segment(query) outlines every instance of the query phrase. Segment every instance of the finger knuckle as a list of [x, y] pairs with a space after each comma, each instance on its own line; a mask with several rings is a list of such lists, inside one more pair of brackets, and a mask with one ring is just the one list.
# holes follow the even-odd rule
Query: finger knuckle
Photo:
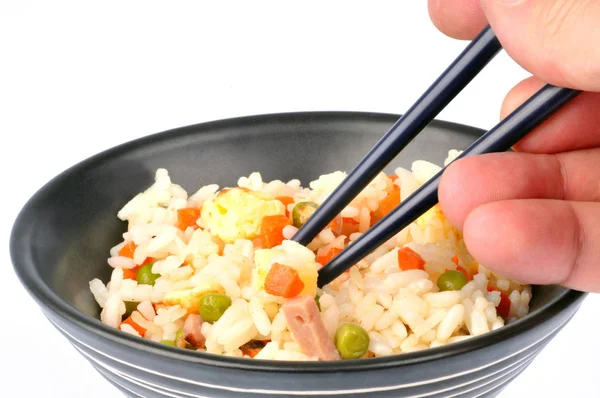
[[556, 175], [560, 175], [560, 180], [559, 189], [560, 191], [558, 197], [560, 199], [566, 199], [568, 190], [569, 189], [568, 184], [568, 173], [562, 156], [558, 154], [553, 155], [549, 155], [555, 160], [556, 167], [558, 172]]
[[580, 267], [580, 261], [583, 256], [583, 251], [587, 244], [588, 235], [583, 218], [574, 207], [571, 206], [572, 218], [575, 222], [575, 226], [570, 258], [572, 259], [567, 275], [560, 284], [567, 285], [578, 278]]
[[541, 9], [540, 21], [545, 40], [550, 43], [554, 42], [564, 31], [572, 19], [570, 18], [576, 6], [579, 2], [570, 0], [556, 0], [552, 1], [544, 1], [544, 5]]

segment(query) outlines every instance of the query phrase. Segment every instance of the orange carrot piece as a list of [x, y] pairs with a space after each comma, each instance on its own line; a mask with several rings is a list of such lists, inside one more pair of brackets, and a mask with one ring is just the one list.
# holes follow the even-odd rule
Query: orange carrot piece
[[425, 262], [419, 254], [409, 248], [401, 248], [398, 252], [398, 261], [400, 269], [405, 271], [415, 269], [424, 269]]
[[265, 279], [265, 291], [269, 294], [286, 298], [291, 298], [297, 296], [304, 288], [304, 284], [300, 278], [298, 272], [290, 266], [274, 263], [271, 267]]
[[290, 204], [294, 203], [294, 201], [293, 197], [287, 196], [278, 196], [280, 197], [276, 197], [276, 199], [283, 203], [286, 206]]
[[136, 280], [139, 267], [134, 267], [136, 268], [128, 269], [123, 269], [123, 278], [126, 279]]
[[122, 322], [122, 324], [126, 324], [132, 327], [133, 328], [143, 337], [146, 331], [146, 329], [145, 329], [133, 321], [132, 317], [130, 316]]
[[380, 201], [377, 210], [374, 211], [371, 216], [371, 226], [375, 224], [382, 219], [388, 214], [396, 207], [400, 204], [400, 190], [398, 186], [394, 184], [391, 192], [388, 192], [388, 195]]
[[178, 228], [184, 231], [189, 227], [196, 229], [198, 228], [197, 221], [200, 216], [201, 210], [200, 208], [183, 208], [177, 210], [178, 218]]
[[459, 259], [457, 254], [452, 257], [452, 263], [453, 261], [456, 265], [457, 266], [456, 269], [457, 270], [462, 273], [468, 281], [472, 279], [472, 278], [469, 272], [463, 267], [459, 265]]
[[359, 222], [351, 218], [342, 218], [341, 236], [342, 235], [348, 236], [354, 233], [359, 232]]
[[265, 248], [271, 248], [279, 245], [284, 241], [283, 232], [283, 228], [286, 226], [291, 224], [289, 218], [284, 215], [274, 215], [270, 216], [266, 216], [262, 219], [260, 236], [262, 239], [262, 246]]
[[155, 259], [151, 257], [147, 257], [142, 264], [143, 265], [151, 264], [155, 262], [156, 261]]
[[395, 175], [391, 175], [387, 177], [393, 182], [395, 182], [398, 178], [398, 176], [394, 174]]
[[342, 218], [343, 222], [352, 225], [359, 225], [359, 221], [356, 220], [352, 218]]
[[118, 255], [124, 257], [130, 258], [133, 259], [135, 250], [136, 250], [137, 246], [133, 241], [129, 241], [118, 251]]
[[294, 198], [289, 196], [280, 196], [275, 198], [280, 201], [285, 207], [286, 208], [285, 213], [286, 211], [286, 216], [289, 217], [288, 205], [294, 203]]
[[[134, 259], [134, 254], [137, 246], [132, 240], [124, 246], [119, 250], [118, 255], [124, 257]], [[124, 278], [136, 280], [137, 272], [140, 266], [137, 266], [132, 269], [124, 269]], [[148, 256], [141, 265], [149, 264], [154, 262], [154, 259]]]
[[472, 280], [472, 278], [469, 272], [463, 267], [459, 265], [458, 264], [456, 270], [462, 273], [464, 273], [463, 274], [467, 280], [468, 281]]
[[316, 261], [317, 262], [321, 264], [323, 266], [327, 265], [328, 263], [340, 253], [342, 252], [342, 249], [336, 248], [331, 248], [325, 253], [319, 256], [317, 256]]

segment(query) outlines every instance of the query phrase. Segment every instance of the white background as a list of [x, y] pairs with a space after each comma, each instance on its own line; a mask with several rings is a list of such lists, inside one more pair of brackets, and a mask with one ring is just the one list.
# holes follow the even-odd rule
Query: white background
[[[350, 110], [400, 113], [406, 110], [466, 44], [441, 35], [429, 21], [425, 1], [321, 2], [246, 1], [234, 2], [136, 1], [69, 2], [36, 0], [7, 2], [0, 0], [0, 129], [2, 140], [0, 162], [5, 173], [2, 188], [1, 237], [2, 243], [0, 341], [1, 397], [24, 397], [105, 398], [119, 395], [49, 324], [17, 280], [10, 264], [8, 245], [10, 229], [21, 206], [44, 183], [69, 166], [100, 151], [132, 139], [171, 128], [215, 119], [262, 113], [316, 110]], [[600, 341], [596, 333], [599, 296], [590, 296], [576, 317], [525, 372], [506, 390], [502, 397], [567, 396], [587, 397], [599, 395], [595, 365], [600, 352]], [[526, 74], [503, 53], [438, 117], [490, 129], [497, 121], [503, 95]]]

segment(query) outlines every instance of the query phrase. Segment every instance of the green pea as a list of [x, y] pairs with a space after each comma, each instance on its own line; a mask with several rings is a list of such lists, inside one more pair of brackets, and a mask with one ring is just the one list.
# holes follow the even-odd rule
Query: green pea
[[293, 225], [298, 228], [302, 227], [307, 221], [314, 213], [318, 207], [318, 204], [314, 202], [310, 202], [300, 202], [295, 205], [292, 212], [292, 217]]
[[207, 293], [201, 297], [200, 301], [199, 308], [200, 315], [204, 321], [211, 323], [216, 322], [232, 304], [231, 298], [223, 294], [215, 293]]
[[335, 337], [335, 344], [340, 354], [343, 359], [357, 359], [363, 356], [368, 350], [370, 339], [366, 330], [357, 324], [347, 323], [341, 326], [337, 331]]
[[179, 343], [183, 342], [185, 340], [183, 334], [183, 329], [179, 329], [176, 333], [176, 335], [174, 341], [179, 347], [180, 344]]
[[172, 346], [176, 346], [176, 345], [175, 341], [171, 340], [162, 340], [161, 343], [167, 345]]
[[126, 309], [125, 317], [129, 317], [132, 313], [132, 312], [136, 310], [138, 305], [140, 304], [139, 302], [129, 301], [124, 301]]
[[141, 284], [154, 285], [156, 281], [160, 276], [160, 274], [156, 274], [152, 273], [152, 265], [154, 264], [147, 264], [138, 269], [137, 280], [138, 284]]
[[185, 338], [183, 333], [184, 333], [183, 329], [179, 329], [176, 333], [174, 340], [174, 343], [176, 347], [190, 349], [195, 349], [195, 347], [188, 342]]
[[466, 284], [467, 280], [464, 274], [459, 271], [451, 270], [444, 273], [439, 277], [437, 281], [437, 285], [441, 291], [457, 291], [462, 289]]

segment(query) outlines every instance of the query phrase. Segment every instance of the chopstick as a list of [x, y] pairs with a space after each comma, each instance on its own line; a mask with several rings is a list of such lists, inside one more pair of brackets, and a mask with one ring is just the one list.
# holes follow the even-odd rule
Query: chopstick
[[[438, 203], [438, 189], [441, 177], [445, 169], [444, 168], [422, 186], [385, 217], [357, 239], [325, 266], [319, 270], [318, 286], [322, 287], [332, 281], [348, 269], [395, 235], [431, 208]], [[457, 157], [454, 161], [465, 157], [488, 153], [506, 151], [562, 106], [580, 93], [580, 91], [546, 85], [527, 101], [493, 128], [477, 140]]]
[[470, 43], [456, 59], [401, 118], [390, 129], [375, 145], [342, 182], [320, 206], [317, 210], [291, 239], [303, 245], [309, 244], [319, 232], [325, 228], [398, 154], [421, 130], [435, 118], [439, 113], [488, 63], [500, 50], [501, 46], [492, 29], [488, 26]]

